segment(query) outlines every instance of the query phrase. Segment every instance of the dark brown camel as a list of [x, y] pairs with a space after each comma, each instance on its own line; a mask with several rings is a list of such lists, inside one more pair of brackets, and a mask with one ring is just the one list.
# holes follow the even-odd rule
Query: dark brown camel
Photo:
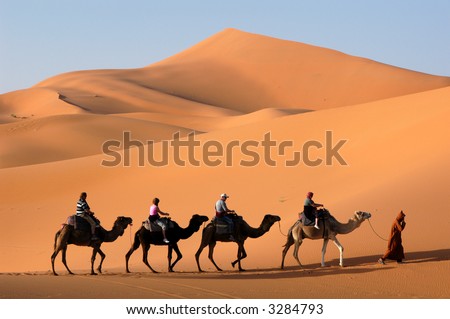
[[[260, 237], [270, 230], [271, 226], [276, 222], [282, 220], [279, 216], [267, 214], [265, 215], [261, 224], [258, 228], [253, 228], [247, 224], [243, 219], [236, 219], [233, 235], [238, 246], [237, 259], [231, 263], [233, 267], [238, 263], [239, 272], [244, 270], [241, 266], [241, 260], [247, 257], [247, 254], [244, 248], [244, 243], [247, 238], [258, 238]], [[201, 253], [204, 248], [209, 245], [209, 253], [208, 257], [211, 261], [218, 271], [222, 271], [215, 262], [213, 258], [214, 247], [218, 241], [225, 242], [231, 242], [229, 234], [216, 234], [216, 228], [213, 223], [209, 223], [203, 230], [201, 244], [195, 256], [199, 272], [203, 272], [200, 266], [199, 259]]]
[[97, 253], [99, 253], [101, 257], [100, 263], [97, 269], [100, 274], [102, 270], [102, 264], [106, 255], [101, 251], [100, 247], [103, 242], [114, 242], [118, 237], [123, 235], [127, 226], [132, 224], [132, 218], [128, 217], [119, 216], [114, 223], [112, 230], [108, 231], [101, 226], [97, 232], [97, 235], [100, 240], [91, 243], [91, 230], [77, 230], [71, 225], [65, 224], [62, 229], [57, 232], [55, 236], [54, 251], [51, 257], [51, 259], [53, 274], [56, 275], [54, 264], [57, 254], [62, 250], [62, 261], [70, 275], [74, 273], [68, 268], [66, 261], [66, 256], [67, 246], [71, 244], [79, 246], [85, 246], [92, 247], [93, 251], [91, 259], [91, 275], [97, 275], [94, 271], [94, 263]]
[[[209, 219], [209, 217], [196, 214], [190, 219], [189, 225], [185, 228], [182, 228], [174, 221], [174, 228], [168, 228], [166, 231], [166, 235], [169, 242], [168, 244], [163, 242], [162, 232], [151, 232], [143, 226], [137, 231], [134, 238], [134, 242], [125, 257], [126, 259], [126, 272], [130, 274], [128, 263], [129, 263], [129, 259], [133, 252], [141, 245], [143, 252], [143, 263], [154, 273], [158, 273], [150, 265], [148, 261], [148, 254], [151, 244], [156, 245], [168, 245], [168, 271], [173, 273], [173, 269], [176, 264], [182, 257], [182, 255], [177, 243], [182, 239], [186, 239], [190, 237], [199, 230], [201, 225]], [[177, 257], [175, 261], [171, 263], [173, 250], [175, 250]]]

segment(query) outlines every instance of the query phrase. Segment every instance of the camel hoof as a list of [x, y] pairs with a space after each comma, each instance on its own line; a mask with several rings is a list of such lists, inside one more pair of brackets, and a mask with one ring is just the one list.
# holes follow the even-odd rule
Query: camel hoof
[[247, 270], [240, 268], [242, 269], [239, 269], [240, 272], [245, 272]]
[[94, 272], [90, 274], [92, 275], [93, 276], [99, 275], [98, 274]]

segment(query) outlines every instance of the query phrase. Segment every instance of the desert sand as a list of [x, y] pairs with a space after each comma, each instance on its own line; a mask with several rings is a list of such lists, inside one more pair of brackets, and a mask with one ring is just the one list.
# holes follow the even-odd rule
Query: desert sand
[[[0, 95], [0, 261], [0, 298], [449, 298], [450, 257], [450, 173], [448, 166], [450, 159], [450, 78], [416, 72], [320, 47], [248, 33], [233, 29], [227, 29], [187, 50], [160, 62], [139, 69], [82, 71], [63, 74], [47, 79], [30, 88]], [[214, 215], [213, 205], [223, 191], [231, 195], [227, 203], [253, 227], [258, 227], [265, 213], [282, 217], [263, 237], [246, 240], [247, 258], [241, 261], [246, 272], [239, 272], [229, 264], [236, 258], [237, 246], [233, 243], [217, 243], [214, 256], [224, 272], [217, 272], [204, 250], [199, 261], [206, 273], [198, 273], [194, 255], [200, 244], [202, 228], [188, 239], [178, 242], [183, 255], [173, 274], [167, 272], [167, 247], [154, 246], [150, 249], [149, 262], [159, 273], [154, 275], [142, 262], [142, 251], [138, 249], [130, 258], [131, 274], [125, 273], [125, 255], [155, 196], [161, 199], [160, 207], [184, 228], [193, 214]], [[81, 191], [87, 192], [89, 204], [106, 229], [110, 229], [117, 216], [130, 216], [135, 224], [114, 242], [102, 244], [106, 256], [101, 275], [89, 276], [91, 248], [69, 246], [67, 256], [69, 265], [76, 275], [68, 275], [58, 255], [56, 262], [57, 277], [52, 275], [50, 262], [55, 233], [74, 211]], [[325, 259], [328, 267], [320, 267], [322, 241], [305, 240], [300, 249], [301, 269], [292, 257], [293, 248], [288, 253], [284, 270], [280, 269], [281, 253], [289, 227], [295, 223], [307, 191], [314, 191], [316, 201], [325, 204], [335, 218], [344, 223], [358, 210], [372, 213], [372, 218], [353, 232], [338, 237], [344, 248], [344, 267], [338, 267], [339, 251], [330, 242]], [[391, 224], [400, 210], [405, 211], [407, 224], [403, 236], [406, 258], [403, 264], [390, 261], [381, 266], [376, 260], [384, 253]], [[164, 144], [170, 145], [176, 135], [186, 142], [191, 131], [200, 146], [191, 154], [184, 148], [179, 154], [186, 164], [179, 166], [170, 152], [169, 163], [163, 166], [150, 165], [146, 159], [150, 147], [160, 159]], [[106, 141], [123, 141], [123, 132], [130, 132], [132, 140], [143, 142], [143, 146], [123, 149], [124, 142], [114, 150], [123, 162], [113, 167], [102, 165], [114, 158], [101, 149]], [[215, 166], [205, 163], [205, 147], [212, 141], [231, 151], [208, 158]], [[269, 134], [276, 147], [264, 148], [262, 143]], [[253, 146], [242, 151], [249, 140]], [[189, 161], [190, 154], [198, 163]]]

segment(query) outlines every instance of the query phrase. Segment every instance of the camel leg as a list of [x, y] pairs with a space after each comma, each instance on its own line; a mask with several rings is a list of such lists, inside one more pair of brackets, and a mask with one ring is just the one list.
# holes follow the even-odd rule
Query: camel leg
[[172, 273], [171, 268], [170, 265], [171, 267], [172, 253], [173, 249], [172, 245], [169, 244], [168, 247], [168, 270], [170, 273], [171, 271]]
[[325, 255], [329, 239], [328, 238], [324, 238], [322, 249], [322, 254], [321, 267], [325, 267], [326, 266], [325, 261]]
[[54, 275], [57, 275], [54, 265], [56, 258], [57, 254], [58, 256], [59, 251], [62, 251], [62, 261], [69, 273], [69, 274], [73, 274], [68, 267], [66, 262], [66, 258], [67, 242], [69, 235], [70, 234], [66, 231], [63, 232], [64, 229], [58, 231], [55, 235], [54, 242], [54, 252], [51, 257], [52, 266], [52, 270]]
[[97, 269], [99, 273], [102, 273], [102, 265], [104, 260], [106, 256], [99, 247], [98, 249], [98, 253], [100, 254], [101, 258], [100, 264], [99, 265]]
[[69, 273], [69, 274], [73, 275], [74, 274], [69, 268], [67, 264], [66, 259], [67, 246], [66, 245], [63, 249], [62, 247], [62, 261], [65, 267]]
[[333, 240], [334, 244], [338, 247], [340, 254], [340, 260], [339, 265], [342, 267], [344, 267], [343, 258], [343, 253], [344, 249], [340, 242], [339, 242], [337, 238], [334, 238]]
[[94, 247], [93, 250], [93, 252], [91, 258], [91, 275], [97, 275], [97, 273], [95, 273], [94, 268], [94, 264], [96, 256], [97, 253], [99, 249], [98, 247]]
[[148, 261], [148, 252], [150, 248], [150, 244], [148, 243], [142, 243], [143, 257], [143, 261], [146, 266], [154, 273], [157, 273], [150, 265]]
[[301, 269], [303, 267], [299, 259], [298, 254], [299, 249], [302, 243], [302, 239], [298, 238], [300, 239], [295, 240], [294, 250], [293, 254], [294, 258], [298, 263]]
[[53, 253], [51, 257], [52, 269], [54, 275], [57, 276], [59, 275], [56, 273], [54, 263], [55, 265], [55, 260], [60, 250], [60, 248], [59, 247], [55, 247], [54, 253]]
[[281, 269], [284, 269], [284, 265], [285, 257], [292, 244], [294, 243], [293, 238], [290, 236], [289, 236], [286, 244], [285, 245], [283, 250], [282, 253]]
[[203, 272], [203, 271], [200, 266], [199, 258], [203, 249], [208, 245], [202, 241], [199, 248], [196, 253], [195, 256], [199, 272]]
[[56, 273], [54, 265], [55, 261], [56, 258], [58, 254], [61, 249], [59, 244], [58, 242], [58, 238], [60, 234], [61, 231], [59, 231], [55, 234], [54, 243], [54, 251], [51, 257], [52, 270], [54, 275], [57, 276], [58, 274]]
[[177, 244], [176, 243], [173, 247], [174, 250], [177, 255], [177, 258], [171, 265], [169, 260], [169, 272], [173, 272], [173, 269], [174, 267], [180, 259], [182, 259], [183, 256]]
[[126, 261], [126, 272], [129, 273], [130, 273], [129, 266], [128, 267], [129, 261], [129, 260], [134, 251], [138, 249], [140, 245], [139, 232], [139, 231], [135, 234], [135, 238], [133, 243], [131, 247], [127, 253], [125, 257]]
[[133, 245], [127, 253], [125, 257], [126, 263], [126, 272], [129, 273], [130, 273], [129, 266], [129, 259], [134, 251], [136, 250], [134, 248]]
[[237, 260], [233, 261], [232, 264], [233, 269], [236, 263], [238, 263], [238, 267], [239, 271], [245, 271], [241, 266], [241, 260], [247, 257], [247, 254], [244, 247], [243, 243], [238, 243], [239, 247], [238, 249]]
[[59, 275], [55, 272], [55, 267], [54, 265], [55, 259], [58, 253], [58, 251], [56, 251], [52, 254], [51, 258], [52, 270], [54, 275], [57, 276]]
[[222, 271], [223, 270], [219, 268], [215, 262], [213, 258], [213, 254], [216, 243], [217, 242], [211, 242], [209, 245], [209, 252], [208, 257], [213, 264], [216, 268], [218, 271]]

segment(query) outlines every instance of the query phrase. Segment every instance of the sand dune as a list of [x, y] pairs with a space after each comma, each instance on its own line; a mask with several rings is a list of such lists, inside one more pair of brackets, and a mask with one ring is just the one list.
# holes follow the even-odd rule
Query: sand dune
[[2, 124], [35, 117], [40, 116], [45, 116], [59, 114], [76, 114], [83, 113], [83, 110], [74, 106], [63, 102], [60, 95], [56, 92], [52, 90], [44, 88], [33, 88], [29, 89], [16, 91], [0, 95], [0, 123]]
[[87, 114], [79, 114], [77, 115], [58, 115], [5, 124], [0, 127], [0, 151], [2, 155], [0, 167], [7, 167], [37, 164], [87, 156], [102, 153], [103, 144], [109, 141], [117, 141], [121, 144], [110, 148], [114, 150], [124, 148], [124, 134], [128, 132], [131, 140], [137, 140], [142, 142], [168, 140], [172, 139], [175, 133], [185, 136], [193, 130], [176, 126], [143, 120]]
[[158, 90], [176, 92], [177, 95], [212, 104], [234, 109], [250, 111], [264, 107], [322, 109], [366, 102], [423, 91], [450, 85], [450, 78], [433, 76], [399, 68], [363, 58], [350, 56], [340, 52], [301, 43], [276, 39], [265, 36], [252, 34], [233, 29], [226, 29], [191, 48], [147, 68], [149, 76], [145, 81]]
[[[20, 263], [27, 246], [20, 234], [8, 227], [2, 231], [5, 259], [3, 271], [44, 270], [48, 268], [48, 255], [54, 231], [71, 211], [79, 191], [86, 190], [91, 194], [91, 204], [107, 226], [112, 223], [116, 215], [130, 215], [138, 223], [145, 218], [150, 200], [154, 196], [162, 197], [162, 207], [171, 213], [184, 226], [193, 213], [212, 214], [211, 206], [221, 191], [231, 192], [230, 205], [243, 214], [251, 225], [258, 226], [263, 214], [271, 212], [282, 216], [282, 232], [286, 232], [300, 208], [305, 191], [315, 190], [318, 201], [325, 202], [338, 219], [345, 222], [355, 209], [373, 212], [373, 226], [385, 233], [398, 210], [405, 209], [409, 222], [405, 238], [409, 251], [447, 248], [448, 223], [442, 222], [437, 230], [433, 224], [425, 225], [421, 222], [423, 211], [443, 211], [449, 204], [445, 195], [449, 180], [448, 171], [442, 170], [450, 155], [448, 148], [438, 146], [447, 144], [448, 128], [445, 124], [450, 114], [447, 104], [450, 94], [449, 88], [380, 102], [296, 115], [236, 128], [231, 131], [217, 131], [197, 136], [201, 140], [217, 140], [225, 145], [232, 140], [262, 139], [265, 132], [271, 131], [274, 141], [292, 140], [296, 146], [313, 139], [323, 143], [325, 130], [333, 130], [333, 139], [349, 139], [342, 152], [348, 166], [333, 165], [284, 167], [271, 167], [263, 164], [249, 168], [236, 165], [231, 167], [179, 167], [173, 164], [163, 168], [149, 167], [124, 167], [106, 168], [99, 165], [104, 155], [100, 155], [67, 161], [20, 168], [4, 169], [0, 171], [2, 180], [9, 181], [9, 186], [1, 192], [5, 198], [2, 202], [2, 225], [6, 228], [8, 216], [15, 212], [29, 212], [15, 216], [18, 223], [40, 224], [38, 232], [43, 234], [35, 243], [38, 247], [33, 267]], [[257, 240], [249, 240], [248, 246], [249, 256], [245, 262], [248, 267], [276, 267], [283, 238], [276, 225], [268, 235]], [[366, 224], [357, 231], [342, 238], [348, 257], [382, 253], [385, 243], [377, 239]], [[108, 262], [111, 267], [121, 266], [129, 241], [125, 238], [111, 245]], [[318, 243], [305, 243], [302, 256], [306, 264], [319, 261]], [[229, 251], [230, 244], [223, 244], [217, 251], [217, 261], [226, 264], [234, 254]], [[199, 242], [200, 233], [183, 243], [186, 256], [192, 256]], [[89, 259], [86, 254], [84, 258], [70, 259], [74, 267], [86, 267]], [[189, 257], [180, 264], [180, 270], [194, 270], [193, 258]], [[165, 269], [164, 248], [155, 248], [161, 255], [155, 268]], [[238, 163], [245, 156], [236, 152], [234, 160]], [[440, 198], [431, 205], [422, 198]], [[83, 248], [72, 248], [70, 254], [75, 256]], [[140, 257], [133, 258], [133, 264], [140, 265]], [[336, 252], [330, 247], [330, 258], [336, 257]], [[203, 256], [205, 267], [210, 267], [207, 258]], [[133, 149], [132, 159], [136, 159], [137, 149]], [[431, 121], [434, 125], [422, 130]], [[215, 187], [212, 180], [221, 182]], [[109, 199], [122, 198], [119, 202]], [[320, 152], [312, 156], [323, 156]], [[293, 265], [293, 259], [287, 263]]]
[[[372, 101], [444, 87], [450, 85], [450, 78], [424, 74], [387, 65], [374, 61], [315, 46], [252, 34], [233, 29], [227, 29], [192, 47], [163, 61], [144, 68], [121, 70], [99, 70], [72, 72], [49, 78], [34, 86], [32, 90], [24, 90], [1, 95], [2, 116], [18, 113], [27, 115], [49, 115], [42, 103], [36, 103], [36, 98], [46, 102], [52, 96], [89, 112], [101, 114], [140, 112], [158, 112], [191, 115], [213, 114], [218, 115], [235, 115], [268, 108], [321, 109]], [[51, 114], [65, 114], [65, 108], [74, 109], [67, 105], [52, 109]], [[27, 100], [34, 100], [33, 107], [27, 106]]]
[[[93, 290], [89, 297], [118, 298], [154, 298], [154, 291], [135, 287], [182, 280], [189, 289], [179, 286], [164, 290], [165, 298], [301, 298], [305, 297], [336, 298], [449, 298], [448, 289], [438, 284], [449, 275], [448, 258], [450, 221], [445, 212], [449, 210], [449, 149], [450, 78], [423, 74], [317, 47], [228, 29], [181, 53], [151, 66], [132, 70], [101, 70], [67, 73], [48, 79], [29, 89], [1, 95], [0, 162], [0, 230], [1, 286], [18, 285], [16, 290], [0, 290], [4, 298], [73, 298], [93, 280], [83, 275], [77, 285], [69, 277], [58, 281], [48, 275], [55, 231], [74, 210], [80, 191], [88, 192], [90, 205], [107, 230], [119, 215], [132, 216], [135, 225], [115, 242], [102, 247], [107, 256], [103, 267], [106, 273], [96, 282], [109, 293]], [[282, 219], [264, 236], [246, 241], [247, 258], [241, 264], [251, 272], [240, 275], [230, 264], [237, 254], [235, 243], [217, 243], [214, 260], [226, 271], [219, 275], [208, 259], [205, 249], [200, 262], [208, 274], [198, 275], [194, 255], [200, 243], [201, 230], [179, 244], [184, 257], [174, 269], [182, 273], [154, 277], [141, 261], [141, 250], [136, 251], [129, 262], [133, 275], [124, 275], [124, 256], [130, 247], [133, 234], [147, 216], [151, 199], [156, 196], [161, 199], [161, 209], [168, 212], [184, 228], [194, 212], [212, 217], [214, 203], [221, 192], [230, 193], [229, 206], [243, 216], [250, 225], [257, 227], [266, 213], [279, 215]], [[325, 259], [331, 268], [319, 269], [321, 241], [304, 241], [299, 254], [306, 271], [300, 271], [289, 251], [284, 272], [279, 270], [282, 246], [288, 229], [295, 221], [307, 191], [313, 191], [339, 221], [346, 222], [357, 209], [372, 213], [371, 225], [366, 221], [355, 232], [339, 237], [345, 248], [346, 269], [337, 269], [338, 250], [330, 243]], [[191, 154], [185, 147], [178, 154], [186, 165], [175, 164], [173, 148], [169, 152], [169, 164], [158, 166], [138, 162], [149, 154], [149, 146], [115, 151], [117, 156], [130, 159], [129, 165], [101, 166], [111, 157], [102, 153], [101, 145], [109, 139], [122, 140], [125, 130], [137, 141], [156, 140], [151, 153], [159, 159], [176, 131], [184, 142], [191, 130], [198, 145]], [[386, 242], [373, 232], [371, 226], [383, 237], [387, 236], [392, 221], [400, 210], [405, 210], [407, 226], [403, 235], [407, 264], [382, 266], [375, 263], [386, 247]], [[91, 249], [70, 246], [68, 250], [68, 263], [77, 274], [89, 273]], [[149, 260], [155, 270], [167, 271], [167, 247], [151, 247]], [[205, 145], [211, 141], [221, 146], [223, 152], [207, 156]], [[58, 273], [66, 274], [59, 255], [56, 266]], [[423, 216], [432, 214], [440, 219], [427, 223]], [[132, 295], [124, 295], [124, 286], [134, 287]], [[206, 287], [213, 284], [221, 287], [211, 292]], [[286, 289], [286, 284], [296, 282], [295, 289]], [[27, 289], [39, 282], [42, 289]]]
[[193, 116], [177, 115], [161, 113], [138, 113], [118, 114], [122, 117], [150, 120], [149, 121], [185, 127], [197, 132], [208, 132], [218, 130], [232, 129], [232, 128], [258, 122], [299, 113], [307, 112], [307, 110], [295, 109], [263, 109], [250, 113], [241, 115], [213, 117], [208, 114], [204, 116]]
[[[182, 137], [192, 132], [199, 133], [217, 130], [230, 129], [234, 127], [303, 112], [301, 110], [266, 109], [252, 113], [238, 116], [221, 116], [217, 119], [213, 116], [190, 116], [161, 113], [121, 113], [108, 116], [87, 113], [81, 114], [47, 116], [47, 117], [33, 117], [5, 124], [0, 127], [0, 152], [2, 156], [0, 163], [0, 168], [37, 164], [93, 155], [102, 153], [105, 141], [119, 141], [122, 146], [110, 148], [114, 150], [123, 148], [132, 143], [125, 144], [124, 132], [128, 132], [130, 141], [136, 141], [146, 144], [150, 141], [172, 140], [176, 134]], [[55, 140], [55, 136], [60, 137]]]

